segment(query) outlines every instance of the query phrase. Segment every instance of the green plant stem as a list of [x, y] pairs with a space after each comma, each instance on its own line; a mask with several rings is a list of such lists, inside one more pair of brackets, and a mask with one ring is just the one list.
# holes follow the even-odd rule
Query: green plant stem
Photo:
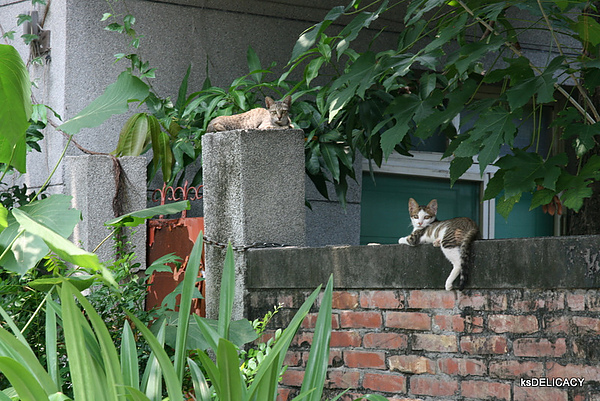
[[96, 252], [106, 241], [112, 237], [117, 229], [121, 227], [115, 227], [115, 229], [108, 234], [92, 251], [92, 253], [96, 253]]
[[35, 200], [37, 200], [40, 195], [46, 188], [48, 186], [51, 179], [55, 173], [66, 154], [67, 149], [70, 144], [74, 134], [70, 134], [72, 135], [69, 135], [67, 143], [64, 148], [60, 156], [53, 169], [42, 186], [40, 188], [33, 198], [31, 199], [30, 203], [31, 203]]
[[21, 333], [24, 333], [28, 327], [37, 315], [41, 309], [42, 307], [46, 302], [48, 298], [55, 288], [53, 286], [51, 289], [40, 303], [36, 309], [27, 322], [21, 330]]

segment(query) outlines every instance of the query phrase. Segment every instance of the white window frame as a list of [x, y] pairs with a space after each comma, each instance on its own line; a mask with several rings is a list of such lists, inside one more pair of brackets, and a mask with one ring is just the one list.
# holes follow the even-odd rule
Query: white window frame
[[[412, 157], [404, 156], [397, 153], [392, 153], [387, 160], [382, 163], [381, 167], [377, 167], [375, 164], [371, 163], [372, 169], [374, 173], [380, 173], [400, 175], [415, 177], [441, 178], [450, 180], [450, 164], [453, 159], [453, 156], [446, 158], [442, 160], [442, 153], [435, 152], [411, 151]], [[494, 174], [498, 169], [497, 167], [490, 165], [486, 167], [482, 176], [480, 172], [479, 162], [474, 157], [474, 163], [459, 179], [459, 181], [466, 181], [477, 182], [481, 184], [480, 201], [483, 199], [483, 195], [489, 181]], [[495, 199], [483, 201], [480, 212], [481, 224], [482, 239], [494, 239], [495, 225], [495, 212], [496, 204]], [[368, 159], [363, 159], [362, 167], [364, 172], [369, 172], [370, 167]]]

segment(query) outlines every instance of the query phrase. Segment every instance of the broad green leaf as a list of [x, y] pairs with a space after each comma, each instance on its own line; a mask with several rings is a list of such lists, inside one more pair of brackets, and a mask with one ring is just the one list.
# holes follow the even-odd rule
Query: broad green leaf
[[583, 13], [578, 15], [577, 22], [572, 22], [570, 26], [571, 29], [576, 32], [583, 42], [588, 42], [595, 46], [600, 43], [600, 24], [595, 20], [593, 16], [588, 14]]
[[573, 146], [577, 157], [581, 157], [596, 145], [596, 136], [600, 135], [600, 123], [596, 123], [592, 125], [579, 123], [572, 123], [564, 126], [564, 131], [563, 138], [566, 139], [576, 136], [576, 138], [573, 142]]
[[0, 99], [2, 106], [0, 110], [0, 148], [0, 162], [12, 166], [22, 173], [26, 173], [26, 131], [29, 126], [29, 119], [32, 113], [31, 94], [31, 84], [27, 69], [18, 52], [11, 45], [0, 45]]
[[509, 155], [505, 156], [498, 161], [497, 165], [503, 169], [507, 170], [504, 177], [505, 187], [505, 198], [511, 198], [524, 192], [532, 192], [538, 184], [543, 182], [545, 187], [554, 190], [556, 181], [560, 175], [561, 166], [565, 166], [568, 160], [566, 154], [562, 153], [545, 162], [539, 154], [526, 152], [519, 149], [514, 149], [514, 155]]
[[[253, 73], [253, 72], [262, 70], [260, 60], [258, 56], [254, 50], [249, 45], [247, 52], [247, 62], [249, 70], [249, 73]], [[262, 72], [257, 72], [252, 74], [252, 78], [258, 83], [262, 81]]]
[[335, 182], [340, 182], [340, 171], [339, 160], [336, 154], [335, 148], [335, 144], [323, 143], [320, 146], [320, 152], [326, 165], [328, 168]]
[[486, 187], [484, 194], [483, 200], [489, 200], [497, 197], [501, 192], [504, 188], [504, 174], [507, 172], [504, 170], [498, 170], [492, 177], [489, 181]]
[[503, 69], [496, 69], [487, 73], [484, 79], [484, 82], [489, 83], [494, 83], [504, 79], [505, 77], [509, 77], [511, 86], [514, 86], [524, 81], [535, 77], [535, 75], [529, 61], [526, 57], [521, 56], [517, 58], [504, 58], [504, 61], [510, 65]]
[[8, 226], [0, 234], [0, 255], [12, 242], [12, 247], [5, 254], [0, 261], [4, 269], [23, 275], [32, 268], [48, 253], [49, 249], [43, 239], [30, 232], [25, 232], [19, 236], [19, 232], [23, 229], [14, 217], [15, 210], [20, 210], [27, 213], [32, 219], [54, 231], [61, 236], [66, 238], [71, 235], [75, 226], [81, 219], [81, 213], [77, 210], [71, 208], [71, 196], [57, 194], [49, 197], [15, 209], [9, 214], [7, 220]]
[[6, 228], [8, 227], [8, 209], [7, 209], [2, 205], [0, 203], [0, 232], [1, 232]]
[[89, 268], [93, 270], [101, 272], [104, 279], [109, 283], [117, 287], [118, 286], [111, 274], [104, 265], [100, 264], [97, 255], [86, 251], [74, 245], [73, 243], [45, 225], [36, 221], [29, 215], [23, 211], [18, 209], [13, 209], [12, 213], [20, 226], [29, 233], [43, 240], [46, 245], [55, 253], [65, 261], [83, 267]]
[[426, 53], [428, 53], [443, 46], [443, 45], [456, 38], [459, 32], [463, 30], [467, 20], [468, 14], [464, 13], [457, 18], [451, 20], [451, 22], [440, 30], [433, 41], [432, 41], [422, 50]]
[[521, 197], [521, 193], [509, 198], [504, 197], [497, 199], [496, 204], [496, 210], [503, 218], [507, 219], [515, 204], [518, 203]]
[[21, 400], [41, 401], [48, 400], [48, 396], [42, 387], [38, 383], [36, 379], [25, 367], [9, 357], [0, 356], [0, 370], [15, 389]]
[[359, 14], [349, 23], [343, 28], [339, 35], [342, 39], [337, 43], [336, 50], [338, 54], [338, 60], [348, 47], [353, 40], [357, 38], [358, 35], [363, 28], [368, 28], [371, 23], [372, 22], [379, 17], [380, 13], [384, 11], [388, 4], [388, 0], [384, 0], [376, 11], [372, 12], [363, 12]]
[[178, 91], [178, 96], [177, 100], [175, 104], [175, 109], [179, 111], [179, 117], [183, 112], [185, 106], [187, 95], [188, 86], [188, 82], [191, 71], [191, 64], [190, 64], [182, 81]]
[[50, 291], [54, 286], [59, 287], [64, 281], [68, 281], [72, 285], [80, 291], [84, 291], [92, 285], [94, 284], [95, 278], [90, 276], [76, 276], [72, 277], [57, 277], [41, 278], [30, 281], [27, 285], [32, 288], [36, 290], [45, 292]]
[[84, 128], [93, 128], [98, 126], [114, 115], [125, 113], [129, 110], [128, 104], [133, 101], [142, 101], [148, 96], [149, 88], [143, 81], [127, 72], [124, 72], [119, 75], [116, 82], [108, 86], [103, 94], [97, 98], [74, 117], [58, 127], [62, 131], [69, 134], [75, 134]]
[[105, 223], [104, 225], [116, 227], [122, 225], [129, 227], [134, 227], [145, 223], [147, 219], [149, 219], [157, 215], [165, 215], [178, 213], [184, 210], [190, 210], [190, 205], [189, 201], [180, 201], [172, 203], [149, 208], [125, 214]]
[[556, 193], [555, 191], [545, 188], [533, 192], [533, 195], [530, 208], [529, 210], [533, 210], [537, 207], [548, 204], [551, 202]]
[[[45, 332], [45, 342], [46, 346], [45, 350], [46, 354], [46, 364], [48, 373], [56, 385], [58, 389], [62, 389], [62, 382], [59, 369], [58, 344], [57, 321], [57, 317], [56, 313], [52, 307], [46, 307]], [[51, 300], [51, 294], [54, 292], [48, 292], [46, 298]]]

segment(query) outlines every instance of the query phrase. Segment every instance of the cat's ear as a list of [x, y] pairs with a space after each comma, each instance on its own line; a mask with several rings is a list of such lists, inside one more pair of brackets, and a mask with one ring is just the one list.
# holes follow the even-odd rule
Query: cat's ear
[[437, 213], [438, 206], [437, 201], [436, 199], [432, 199], [427, 206], [427, 208], [431, 211], [433, 215], [436, 215]]
[[274, 103], [274, 101], [271, 97], [267, 96], [266, 98], [265, 96], [265, 101], [266, 107], [267, 109], [271, 108]]
[[412, 198], [409, 198], [408, 205], [409, 212], [412, 216], [413, 215], [418, 213], [419, 206], [417, 202]]
[[283, 102], [288, 108], [292, 105], [291, 104], [292, 99], [290, 95], [289, 95], [284, 98]]

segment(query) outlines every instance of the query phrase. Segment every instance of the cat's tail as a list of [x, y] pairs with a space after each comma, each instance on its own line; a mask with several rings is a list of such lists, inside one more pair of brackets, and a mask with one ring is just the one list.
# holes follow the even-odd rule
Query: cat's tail
[[469, 269], [472, 262], [472, 245], [475, 240], [479, 238], [480, 234], [479, 230], [477, 228], [473, 228], [466, 234], [462, 242], [460, 251], [461, 263], [461, 267], [459, 279], [459, 290], [463, 290], [468, 278]]

